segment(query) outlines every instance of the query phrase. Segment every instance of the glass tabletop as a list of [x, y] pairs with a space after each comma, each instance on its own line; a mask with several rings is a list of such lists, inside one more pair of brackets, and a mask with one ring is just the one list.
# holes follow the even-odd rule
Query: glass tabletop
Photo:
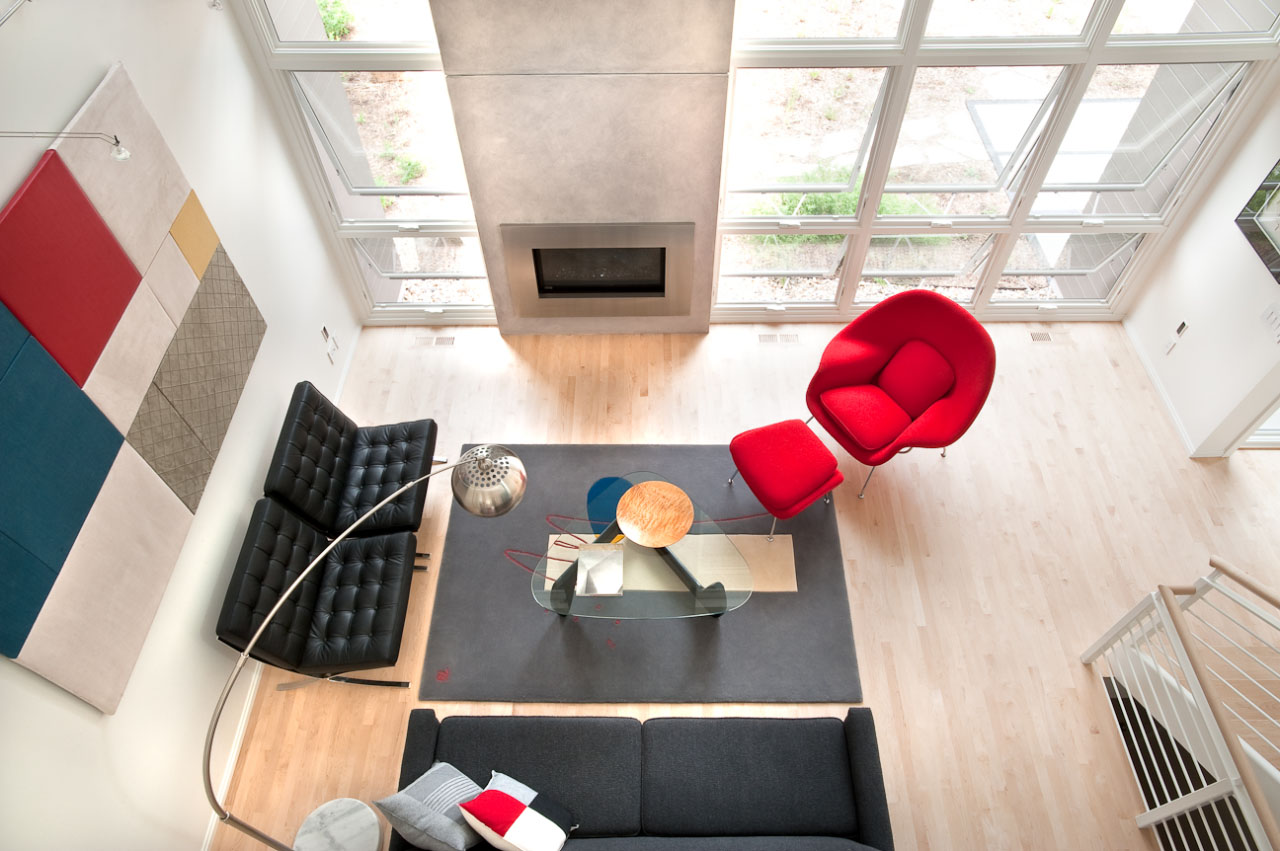
[[536, 603], [563, 616], [627, 619], [673, 618], [722, 615], [741, 606], [750, 597], [753, 585], [749, 566], [730, 538], [700, 506], [692, 502], [693, 520], [687, 535], [665, 547], [645, 547], [624, 536], [618, 524], [618, 505], [633, 487], [649, 482], [672, 484], [664, 477], [649, 471], [602, 478], [593, 484], [586, 495], [586, 517], [561, 520], [558, 524], [564, 531], [549, 536], [547, 548], [532, 575], [532, 593]]

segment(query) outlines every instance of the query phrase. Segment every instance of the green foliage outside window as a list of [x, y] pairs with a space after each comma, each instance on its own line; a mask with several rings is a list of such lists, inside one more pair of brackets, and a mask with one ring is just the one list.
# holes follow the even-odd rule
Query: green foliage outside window
[[329, 39], [335, 41], [340, 40], [350, 33], [354, 21], [354, 17], [343, 0], [316, 0], [326, 34]]
[[[832, 192], [782, 193], [773, 204], [761, 204], [748, 211], [751, 216], [852, 216], [856, 214], [863, 176], [859, 174], [850, 192]], [[925, 216], [937, 214], [938, 210], [918, 196], [882, 195], [878, 216]], [[823, 164], [796, 177], [785, 179], [781, 182], [807, 184], [848, 184], [853, 167]], [[804, 244], [840, 242], [843, 235], [803, 234], [779, 234], [769, 236], [769, 241], [776, 244]]]

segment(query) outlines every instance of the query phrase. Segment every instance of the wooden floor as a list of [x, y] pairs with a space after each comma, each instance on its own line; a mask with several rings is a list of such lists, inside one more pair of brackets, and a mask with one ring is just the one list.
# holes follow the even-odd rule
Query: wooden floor
[[[835, 494], [865, 703], [874, 711], [898, 849], [1141, 849], [1154, 847], [1132, 822], [1141, 804], [1099, 682], [1077, 656], [1155, 583], [1184, 583], [1208, 572], [1208, 555], [1216, 552], [1274, 589], [1280, 582], [1280, 451], [1240, 451], [1226, 461], [1191, 461], [1119, 324], [990, 325], [999, 352], [996, 383], [985, 411], [947, 457], [920, 449], [879, 469], [864, 501], [855, 497], [866, 470], [836, 449], [846, 480]], [[501, 337], [493, 328], [370, 328], [363, 333], [340, 404], [360, 423], [431, 416], [439, 423], [439, 451], [455, 457], [462, 442], [726, 443], [739, 430], [790, 417], [805, 417], [803, 390], [834, 325], [716, 326], [706, 335]], [[313, 806], [342, 795], [370, 801], [394, 791], [407, 714], [415, 705], [437, 574], [417, 574], [399, 664], [386, 675], [414, 681], [408, 691], [323, 683], [288, 693], [273, 689], [287, 674], [264, 672], [229, 799], [232, 812], [287, 841]], [[439, 714], [500, 714], [841, 716], [846, 706], [809, 704], [800, 693], [789, 705], [588, 705], [436, 704]], [[450, 505], [447, 487], [432, 486], [420, 534], [420, 548], [440, 555]], [[214, 848], [259, 848], [223, 825]], [[495, 581], [529, 581], [507, 564], [494, 563]], [[1031, 329], [1052, 331], [1053, 342], [1031, 342]]]

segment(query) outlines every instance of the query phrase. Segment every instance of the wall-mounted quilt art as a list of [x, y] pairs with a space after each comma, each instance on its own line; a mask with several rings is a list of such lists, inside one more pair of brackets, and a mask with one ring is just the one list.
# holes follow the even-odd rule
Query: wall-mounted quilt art
[[117, 134], [132, 156], [117, 162], [100, 139], [58, 139], [0, 213], [0, 451], [6, 474], [0, 477], [0, 652], [106, 713], [114, 713], [142, 647], [266, 329], [264, 320], [122, 66], [116, 64], [65, 130]]

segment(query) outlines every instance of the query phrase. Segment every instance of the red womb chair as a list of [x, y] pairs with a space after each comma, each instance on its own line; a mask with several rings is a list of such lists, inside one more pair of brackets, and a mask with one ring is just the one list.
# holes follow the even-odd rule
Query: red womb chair
[[874, 469], [899, 453], [918, 447], [945, 448], [964, 434], [980, 412], [994, 380], [995, 349], [988, 333], [969, 312], [947, 298], [929, 290], [911, 290], [891, 296], [858, 316], [829, 342], [807, 390], [806, 402], [814, 418], [858, 461], [872, 468], [858, 498], [862, 498]]

